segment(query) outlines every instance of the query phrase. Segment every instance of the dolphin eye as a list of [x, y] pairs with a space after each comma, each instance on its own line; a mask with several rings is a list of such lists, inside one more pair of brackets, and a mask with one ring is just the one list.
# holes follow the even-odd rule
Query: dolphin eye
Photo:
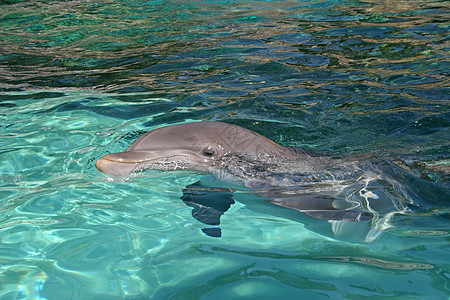
[[205, 156], [210, 157], [214, 156], [216, 152], [215, 153], [215, 149], [209, 146], [207, 147], [206, 147], [202, 150], [202, 154]]

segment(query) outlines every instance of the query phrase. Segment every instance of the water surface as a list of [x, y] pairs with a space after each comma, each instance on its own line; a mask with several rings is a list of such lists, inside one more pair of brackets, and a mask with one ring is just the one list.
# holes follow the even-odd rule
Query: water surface
[[[448, 299], [449, 289], [449, 208], [448, 9], [447, 1], [195, 1], [0, 1], [0, 195], [0, 299], [267, 299], [334, 298], [357, 299]], [[415, 177], [402, 188], [415, 189], [422, 195], [420, 213], [402, 217], [372, 242], [348, 242], [308, 229], [307, 223], [253, 211], [238, 202], [221, 218], [222, 238], [211, 238], [202, 232], [203, 225], [192, 218], [191, 209], [180, 200], [183, 188], [199, 180], [200, 174], [182, 172], [150, 173], [125, 179], [111, 178], [95, 170], [95, 161], [106, 153], [124, 151], [138, 135], [163, 125], [204, 120], [224, 121], [249, 128], [281, 144], [331, 156], [388, 157]]]

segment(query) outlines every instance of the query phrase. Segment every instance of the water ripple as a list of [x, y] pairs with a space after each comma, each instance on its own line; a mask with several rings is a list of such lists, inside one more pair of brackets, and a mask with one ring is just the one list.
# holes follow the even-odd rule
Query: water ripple
[[[242, 1], [80, 1], [59, 1], [47, 2], [13, 0], [0, 2], [0, 197], [0, 291], [0, 298], [66, 299], [147, 298], [159, 299], [234, 298], [364, 298], [448, 298], [446, 273], [448, 262], [448, 68], [448, 8], [445, 1]], [[315, 153], [364, 157], [395, 156], [396, 165], [411, 173], [402, 186], [380, 181], [377, 192], [396, 193], [400, 188], [408, 191], [417, 205], [409, 214], [396, 215], [385, 234], [372, 243], [344, 243], [307, 229], [310, 224], [254, 212], [236, 202], [222, 218], [223, 236], [219, 239], [203, 235], [204, 226], [193, 220], [191, 210], [179, 200], [183, 189], [199, 179], [199, 174], [145, 174], [127, 178], [114, 178], [98, 173], [94, 162], [105, 153], [124, 151], [140, 134], [163, 125], [203, 120], [222, 120], [254, 130], [286, 146], [300, 146]], [[390, 170], [391, 178], [404, 178], [403, 173]]]

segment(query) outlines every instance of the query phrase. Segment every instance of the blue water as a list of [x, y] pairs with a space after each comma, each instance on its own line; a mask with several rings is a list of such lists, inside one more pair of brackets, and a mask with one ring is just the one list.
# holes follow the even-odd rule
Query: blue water
[[[449, 174], [448, 3], [444, 1], [182, 1], [8, 1], [0, 1], [0, 299], [317, 299], [449, 299]], [[397, 188], [418, 190], [420, 205], [411, 215], [396, 216], [375, 240], [350, 242], [312, 230], [305, 223], [269, 214], [258, 213], [237, 202], [221, 217], [222, 237], [213, 239], [202, 232], [204, 225], [192, 218], [191, 209], [180, 200], [183, 189], [203, 176], [192, 172], [152, 172], [121, 178], [105, 175], [96, 170], [94, 162], [104, 154], [125, 150], [141, 133], [166, 125], [204, 120], [223, 121], [243, 126], [287, 146], [295, 146], [324, 155], [387, 158], [412, 175]]]

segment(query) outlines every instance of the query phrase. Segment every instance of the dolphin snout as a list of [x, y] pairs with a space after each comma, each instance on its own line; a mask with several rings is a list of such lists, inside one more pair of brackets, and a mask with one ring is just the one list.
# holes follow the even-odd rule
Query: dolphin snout
[[118, 175], [123, 176], [127, 175], [133, 171], [137, 165], [137, 163], [122, 163], [115, 161], [110, 160], [104, 157], [103, 157], [96, 162], [96, 166], [99, 171], [109, 174], [114, 175]]
[[119, 175], [123, 176], [128, 174], [133, 171], [140, 162], [145, 161], [145, 158], [141, 155], [131, 152], [121, 152], [119, 153], [113, 153], [105, 155], [96, 162], [96, 166], [98, 170], [105, 173], [115, 175]]

